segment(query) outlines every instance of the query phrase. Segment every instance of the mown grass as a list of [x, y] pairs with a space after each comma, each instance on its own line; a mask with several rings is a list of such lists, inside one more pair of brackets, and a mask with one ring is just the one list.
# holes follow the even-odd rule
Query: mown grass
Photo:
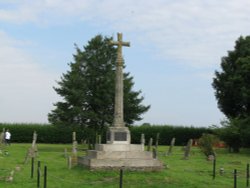
[[[249, 150], [244, 150], [239, 154], [230, 154], [224, 149], [217, 149], [217, 164], [216, 177], [213, 181], [212, 174], [212, 162], [206, 160], [204, 155], [200, 152], [199, 148], [192, 148], [191, 155], [189, 160], [183, 160], [183, 152], [181, 147], [175, 147], [172, 155], [168, 156], [164, 156], [165, 152], [168, 148], [167, 146], [159, 146], [159, 157], [166, 167], [162, 172], [145, 172], [125, 171], [123, 179], [123, 188], [161, 188], [165, 187], [172, 188], [226, 188], [233, 187], [233, 170], [237, 169], [239, 173], [238, 176], [238, 187], [245, 187], [246, 182], [245, 175], [246, 164], [249, 162], [250, 152]], [[35, 161], [41, 161], [42, 170], [45, 164], [48, 169], [48, 174], [47, 187], [52, 188], [71, 188], [75, 187], [88, 188], [88, 187], [95, 188], [114, 188], [119, 187], [119, 171], [93, 171], [77, 166], [71, 169], [68, 169], [67, 164], [67, 160], [64, 155], [64, 148], [67, 148], [70, 154], [71, 149], [71, 145], [53, 144], [38, 144], [38, 150], [39, 154]], [[30, 160], [27, 164], [23, 164], [26, 153], [31, 144], [13, 144], [4, 148], [4, 153], [0, 154], [0, 187], [15, 188], [32, 188], [36, 187], [36, 172], [33, 177], [35, 178], [31, 179], [31, 170]], [[13, 182], [6, 182], [5, 180], [12, 170], [15, 170]], [[84, 150], [85, 146], [79, 146], [80, 152], [79, 150], [78, 155], [84, 155]], [[226, 171], [223, 175], [218, 174], [221, 167]], [[15, 171], [17, 166], [22, 169], [19, 171]], [[41, 187], [43, 187], [43, 180], [41, 176]]]

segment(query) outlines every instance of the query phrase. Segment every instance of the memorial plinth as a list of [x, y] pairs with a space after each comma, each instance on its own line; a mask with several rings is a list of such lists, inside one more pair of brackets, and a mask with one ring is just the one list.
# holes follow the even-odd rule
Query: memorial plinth
[[153, 158], [152, 152], [148, 151], [144, 151], [144, 145], [136, 144], [95, 144], [95, 150], [88, 150], [86, 157], [78, 157], [78, 163], [83, 165], [93, 170], [104, 169], [118, 169], [122, 167], [128, 169], [132, 170], [155, 171], [160, 171], [163, 167], [162, 163], [158, 160]]
[[123, 115], [123, 65], [122, 50], [122, 46], [130, 46], [130, 42], [122, 42], [122, 34], [118, 32], [118, 41], [111, 41], [111, 45], [112, 44], [117, 46], [117, 52], [116, 75], [115, 95], [114, 116], [113, 126], [108, 128], [107, 135], [107, 144], [95, 144], [95, 150], [88, 150], [86, 157], [78, 157], [78, 164], [83, 165], [91, 169], [105, 169], [124, 168], [136, 170], [151, 170], [149, 171], [161, 170], [163, 167], [162, 163], [157, 159], [153, 158], [152, 152], [144, 151], [144, 144], [131, 144], [131, 138], [129, 129], [125, 125]]

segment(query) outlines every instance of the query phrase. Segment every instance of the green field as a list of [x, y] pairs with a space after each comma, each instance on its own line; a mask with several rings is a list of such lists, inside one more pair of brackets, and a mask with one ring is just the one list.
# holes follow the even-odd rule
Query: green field
[[[216, 177], [213, 181], [212, 174], [213, 163], [211, 161], [207, 161], [204, 156], [197, 147], [193, 147], [191, 153], [189, 160], [183, 160], [183, 152], [181, 147], [175, 147], [172, 155], [165, 157], [165, 151], [169, 148], [166, 146], [160, 146], [158, 155], [165, 165], [165, 169], [160, 172], [138, 172], [124, 171], [123, 182], [123, 188], [144, 188], [149, 187], [161, 188], [165, 187], [172, 188], [228, 188], [233, 187], [233, 170], [238, 169], [238, 176], [237, 183], [240, 188], [246, 187], [246, 165], [249, 161], [250, 154], [250, 150], [242, 150], [240, 154], [230, 154], [224, 149], [217, 149], [217, 162]], [[64, 148], [71, 152], [71, 145], [49, 144], [38, 144], [38, 156], [35, 160], [35, 171], [34, 178], [31, 180], [31, 164], [30, 159], [27, 164], [23, 164], [27, 150], [32, 144], [13, 144], [10, 146], [6, 146], [3, 153], [0, 154], [0, 187], [13, 188], [34, 188], [37, 184], [37, 176], [36, 172], [37, 160], [41, 161], [42, 170], [45, 164], [48, 168], [47, 187], [52, 188], [70, 188], [77, 187], [85, 188], [89, 187], [94, 188], [115, 188], [119, 187], [119, 171], [92, 171], [79, 167], [73, 167], [72, 169], [68, 169], [67, 160], [64, 155]], [[12, 182], [6, 182], [6, 179], [12, 170], [15, 170]], [[84, 146], [79, 146], [79, 150], [78, 155], [84, 155]], [[222, 166], [226, 172], [222, 175], [220, 175], [219, 170]], [[41, 177], [41, 187], [43, 187], [43, 177]], [[21, 168], [21, 170], [16, 169], [16, 167]]]

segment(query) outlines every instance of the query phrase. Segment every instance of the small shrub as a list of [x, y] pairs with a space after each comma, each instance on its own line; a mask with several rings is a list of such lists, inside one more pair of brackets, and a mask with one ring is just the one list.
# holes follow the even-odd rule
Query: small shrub
[[210, 155], [211, 155], [215, 156], [215, 152], [213, 146], [219, 141], [218, 137], [212, 134], [203, 134], [201, 138], [200, 138], [198, 142], [199, 146], [204, 154], [208, 157]]

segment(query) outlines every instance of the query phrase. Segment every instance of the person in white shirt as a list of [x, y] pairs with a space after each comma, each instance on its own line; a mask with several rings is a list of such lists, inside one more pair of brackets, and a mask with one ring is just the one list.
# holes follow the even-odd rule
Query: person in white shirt
[[7, 131], [5, 133], [5, 140], [6, 144], [10, 145], [11, 134], [7, 128]]

